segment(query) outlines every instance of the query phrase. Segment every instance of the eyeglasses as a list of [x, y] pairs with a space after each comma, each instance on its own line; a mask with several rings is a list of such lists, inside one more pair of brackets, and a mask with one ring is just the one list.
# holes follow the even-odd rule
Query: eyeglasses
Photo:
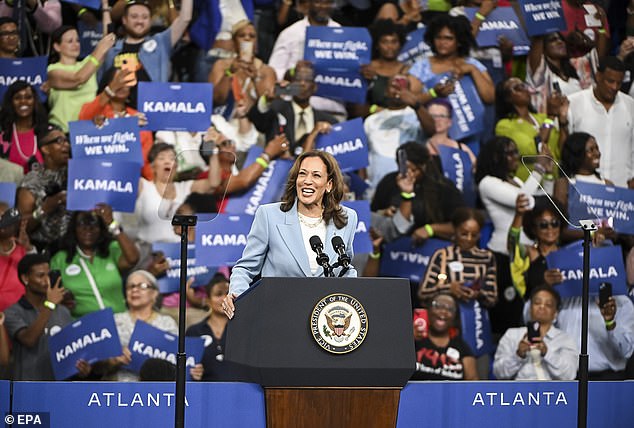
[[434, 300], [433, 302], [432, 300], [432, 307], [433, 309], [438, 311], [443, 310], [455, 315], [456, 309], [455, 307], [448, 304], [439, 302]]
[[0, 37], [9, 37], [16, 36], [16, 38], [19, 34], [20, 33], [16, 30], [12, 31], [4, 31], [0, 32]]
[[40, 146], [41, 147], [51, 144], [59, 144], [70, 143], [68, 138], [65, 136], [59, 136], [57, 137], [52, 139], [41, 143]]
[[135, 289], [146, 290], [151, 289], [155, 289], [155, 288], [152, 284], [145, 282], [140, 282], [142, 283], [137, 283], [127, 284], [126, 286], [126, 290], [130, 291]]
[[92, 216], [88, 216], [80, 218], [77, 221], [77, 225], [81, 227], [96, 227], [99, 225], [99, 221], [96, 217]]
[[430, 114], [430, 116], [434, 119], [448, 119], [452, 117], [450, 115], [442, 114]]
[[544, 220], [539, 222], [537, 225], [539, 229], [544, 230], [548, 228], [549, 227], [555, 228], [559, 228], [560, 227], [560, 223], [559, 219], [554, 219], [550, 221]]

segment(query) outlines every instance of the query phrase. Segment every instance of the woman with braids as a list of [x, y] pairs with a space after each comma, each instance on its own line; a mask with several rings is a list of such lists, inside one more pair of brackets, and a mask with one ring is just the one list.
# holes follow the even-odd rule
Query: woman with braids
[[[324, 244], [324, 251], [331, 260], [337, 260], [337, 254], [330, 243], [334, 236], [340, 236], [345, 244], [346, 251], [349, 257], [353, 256], [352, 247], [354, 235], [357, 225], [357, 215], [355, 211], [340, 205], [344, 195], [344, 181], [337, 162], [333, 156], [323, 151], [308, 151], [299, 155], [289, 173], [289, 176], [281, 202], [260, 206], [256, 212], [242, 257], [233, 268], [230, 281], [230, 290], [223, 303], [223, 309], [230, 319], [234, 314], [234, 299], [248, 288], [257, 275], [264, 277], [324, 277], [324, 270], [317, 263], [310, 241], [312, 236], [318, 236]], [[348, 277], [357, 275], [355, 268], [351, 268], [344, 274]]]

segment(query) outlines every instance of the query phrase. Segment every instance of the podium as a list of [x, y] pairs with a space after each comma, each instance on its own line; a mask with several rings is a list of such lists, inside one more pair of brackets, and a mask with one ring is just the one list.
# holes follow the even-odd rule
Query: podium
[[400, 391], [415, 370], [415, 359], [409, 282], [405, 279], [381, 278], [264, 278], [237, 299], [235, 317], [228, 323], [225, 358], [242, 368], [243, 376], [240, 380], [258, 383], [265, 388], [267, 427], [321, 427], [326, 426], [349, 427], [395, 427]]

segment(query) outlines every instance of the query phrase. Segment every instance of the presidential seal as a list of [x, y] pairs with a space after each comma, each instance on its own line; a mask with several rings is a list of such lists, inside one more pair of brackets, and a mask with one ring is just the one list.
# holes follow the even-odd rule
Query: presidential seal
[[353, 351], [363, 343], [368, 331], [368, 319], [364, 308], [360, 302], [353, 297], [345, 294], [336, 293], [329, 295], [318, 301], [313, 310], [310, 320], [310, 327], [313, 338], [326, 351], [337, 354], [347, 353]]

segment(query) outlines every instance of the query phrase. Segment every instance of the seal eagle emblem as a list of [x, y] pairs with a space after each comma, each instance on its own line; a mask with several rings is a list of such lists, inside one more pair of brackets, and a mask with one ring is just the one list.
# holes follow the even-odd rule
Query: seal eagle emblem
[[346, 294], [337, 293], [329, 295], [319, 300], [312, 311], [310, 322], [311, 334], [320, 347], [329, 352], [339, 354], [351, 352], [362, 344], [367, 334], [368, 328], [368, 322], [367, 315], [363, 306], [356, 298]]

